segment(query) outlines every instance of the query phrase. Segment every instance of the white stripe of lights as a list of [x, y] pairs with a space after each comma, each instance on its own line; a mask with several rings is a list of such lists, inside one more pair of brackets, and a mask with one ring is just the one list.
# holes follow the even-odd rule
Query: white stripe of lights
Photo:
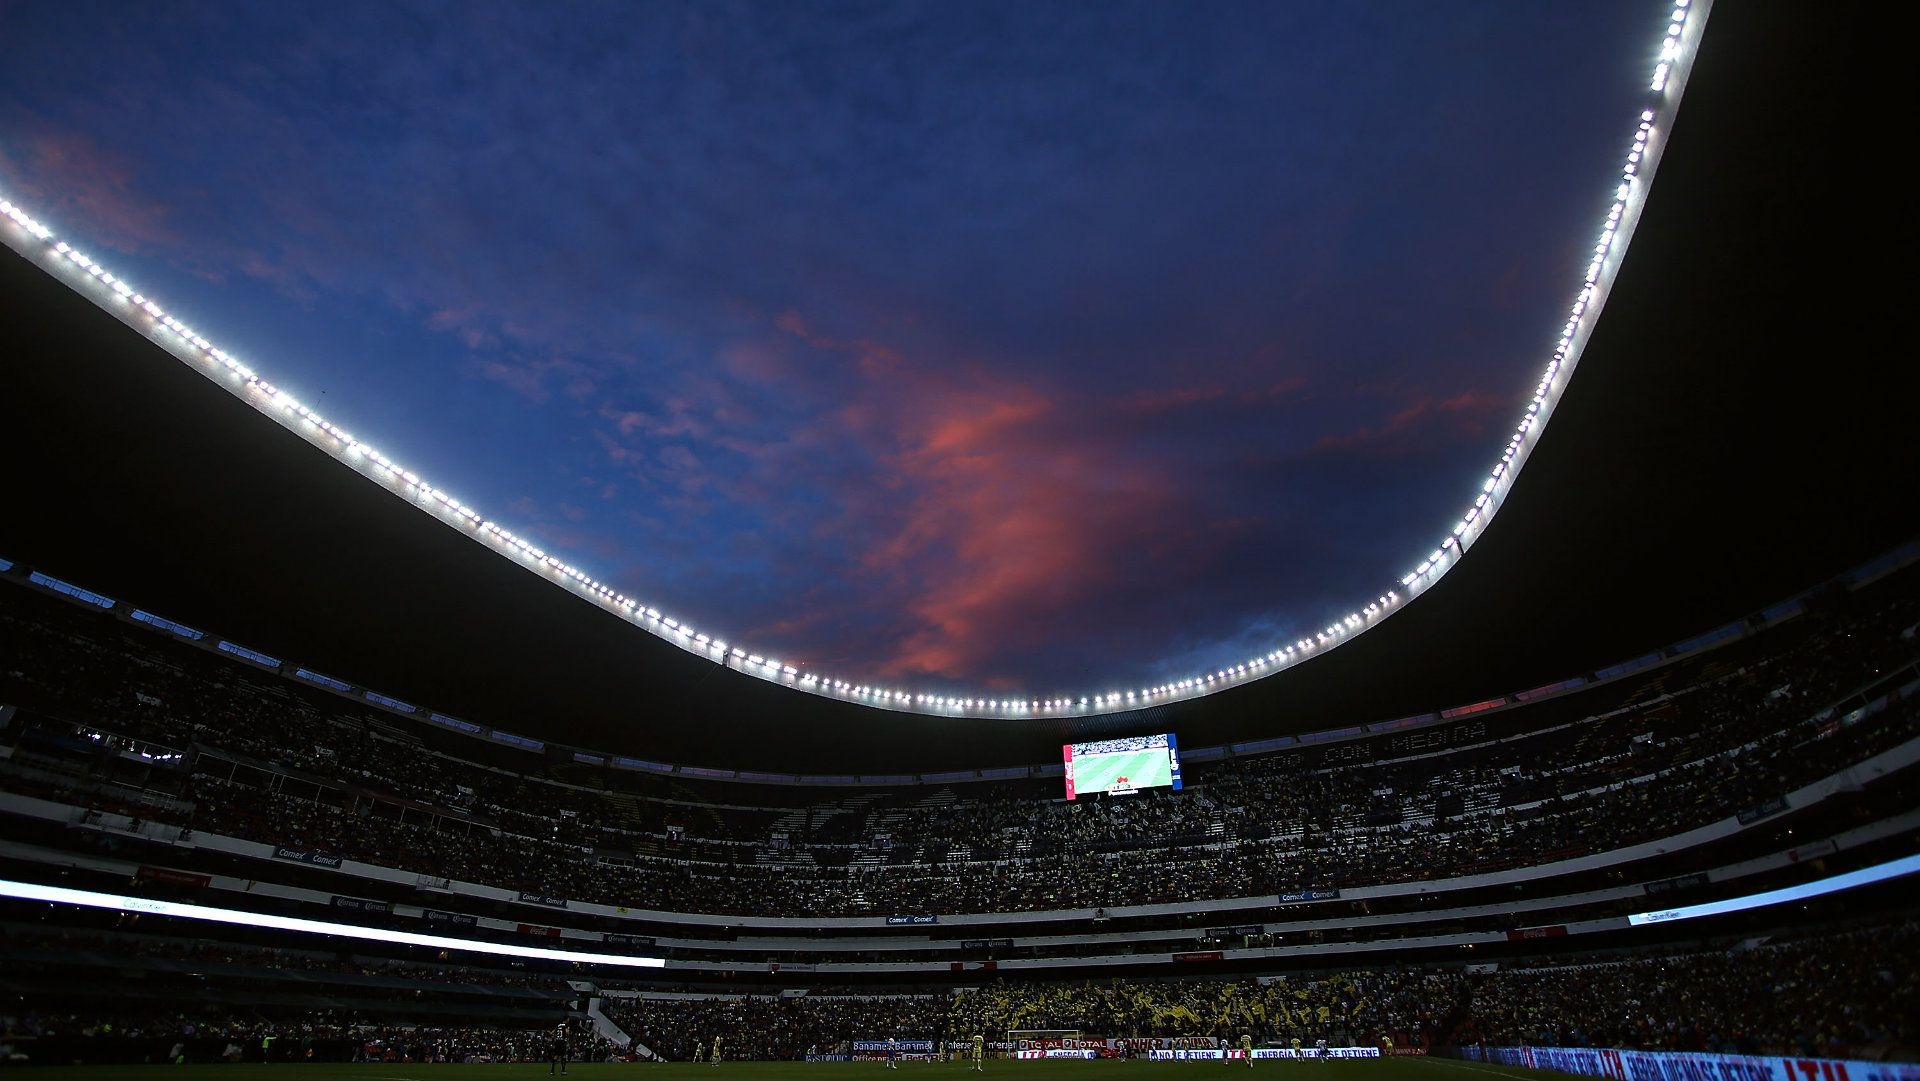
[[1868, 885], [1920, 872], [1920, 855], [1914, 855], [1807, 883], [1766, 892], [1682, 907], [1628, 915], [1629, 925], [1637, 926], [1710, 916], [1793, 902]]
[[0, 880], [0, 897], [268, 929], [511, 957], [637, 968], [664, 968], [663, 958], [563, 950], [468, 939], [258, 913], [5, 880]]
[[1662, 143], [1662, 135], [1679, 99], [1712, 0], [1675, 0], [1648, 93], [1578, 294], [1533, 396], [1504, 451], [1459, 521], [1428, 556], [1383, 594], [1317, 632], [1231, 666], [1152, 686], [1046, 699], [932, 694], [836, 677], [740, 647], [616, 590], [510, 531], [344, 430], [271, 383], [65, 241], [13, 203], [0, 198], [0, 212], [20, 228], [0, 233], [27, 256], [52, 257], [70, 283], [268, 416], [404, 499], [551, 580], [681, 648], [741, 672], [810, 693], [896, 711], [974, 717], [1097, 715], [1203, 696], [1289, 668], [1364, 633], [1439, 580], [1482, 533], [1510, 489], [1571, 377], [1632, 234]]

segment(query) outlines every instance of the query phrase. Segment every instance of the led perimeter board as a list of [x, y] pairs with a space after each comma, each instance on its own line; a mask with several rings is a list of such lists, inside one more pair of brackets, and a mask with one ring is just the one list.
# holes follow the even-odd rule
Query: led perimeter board
[[1130, 794], [1149, 787], [1182, 788], [1182, 782], [1176, 739], [1171, 733], [1075, 744], [1063, 745], [1065, 798], [1072, 801], [1082, 794]]

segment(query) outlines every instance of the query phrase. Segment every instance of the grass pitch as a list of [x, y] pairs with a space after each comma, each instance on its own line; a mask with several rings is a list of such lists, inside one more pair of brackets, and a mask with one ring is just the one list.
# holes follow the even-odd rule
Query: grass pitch
[[[1412, 1057], [1321, 1062], [1265, 1061], [1251, 1067], [1213, 1062], [1026, 1060], [990, 1060], [983, 1075], [973, 1075], [964, 1064], [904, 1063], [894, 1072], [877, 1063], [722, 1062], [718, 1067], [683, 1063], [655, 1064], [572, 1064], [566, 1077], [588, 1081], [960, 1081], [977, 1076], [982, 1081], [1342, 1081], [1487, 1081], [1491, 1078], [1525, 1078], [1534, 1081], [1560, 1081], [1576, 1076], [1553, 1071]], [[0, 1072], [0, 1076], [41, 1077], [56, 1081], [178, 1081], [185, 1078], [231, 1081], [529, 1081], [548, 1076], [549, 1066], [538, 1064], [435, 1065], [434, 1064], [189, 1064], [182, 1066], [40, 1066]]]

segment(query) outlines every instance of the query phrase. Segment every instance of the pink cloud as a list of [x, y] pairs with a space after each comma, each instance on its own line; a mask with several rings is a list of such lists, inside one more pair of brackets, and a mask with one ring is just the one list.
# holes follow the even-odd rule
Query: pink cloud
[[20, 140], [21, 161], [0, 156], [0, 171], [15, 190], [63, 216], [70, 216], [109, 247], [135, 253], [149, 247], [176, 250], [182, 247], [181, 238], [173, 226], [174, 212], [141, 196], [129, 161], [82, 133], [32, 133]]
[[490, 348], [498, 344], [498, 338], [491, 330], [482, 324], [475, 309], [471, 308], [444, 307], [430, 313], [426, 324], [435, 331], [452, 334], [471, 350]]
[[511, 355], [496, 355], [474, 363], [473, 371], [483, 378], [500, 383], [531, 402], [542, 403], [549, 400], [554, 383], [571, 398], [582, 399], [591, 396], [595, 384], [587, 366], [576, 360], [555, 356], [532, 359]]
[[1477, 437], [1487, 433], [1491, 421], [1510, 408], [1510, 398], [1474, 390], [1467, 390], [1447, 398], [1421, 397], [1402, 407], [1378, 425], [1360, 427], [1349, 432], [1324, 436], [1315, 443], [1315, 450], [1322, 451], [1368, 450], [1378, 453], [1414, 453], [1437, 437]]
[[1219, 384], [1182, 387], [1145, 389], [1120, 399], [1113, 406], [1122, 415], [1153, 416], [1203, 406], [1229, 404], [1242, 407], [1267, 405], [1277, 400], [1293, 397], [1307, 386], [1305, 376], [1294, 376], [1276, 382], [1247, 386]]
[[856, 402], [835, 418], [881, 448], [890, 484], [873, 497], [878, 508], [858, 557], [864, 572], [888, 583], [887, 591], [912, 618], [879, 666], [882, 674], [990, 678], [995, 657], [1047, 633], [1058, 613], [1074, 610], [1111, 587], [1111, 553], [1143, 543], [1156, 517], [1177, 499], [1177, 487], [1142, 463], [1129, 462], [1122, 437], [1103, 427], [1062, 423], [1063, 405], [1052, 393], [1032, 385], [977, 375], [967, 377], [903, 360], [886, 379], [867, 379]]
[[815, 331], [797, 311], [789, 310], [780, 314], [775, 321], [775, 326], [785, 333], [821, 351], [851, 355], [862, 373], [870, 377], [875, 377], [898, 370], [906, 359], [894, 348], [869, 339], [837, 339]]
[[1123, 399], [1118, 406], [1121, 411], [1142, 414], [1153, 414], [1219, 400], [1225, 395], [1224, 387], [1212, 386], [1143, 390]]

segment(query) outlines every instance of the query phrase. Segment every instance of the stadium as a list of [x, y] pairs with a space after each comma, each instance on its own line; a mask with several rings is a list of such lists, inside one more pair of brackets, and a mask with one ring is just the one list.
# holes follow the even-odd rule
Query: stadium
[[[9, 488], [0, 541], [0, 1068], [53, 1077], [843, 1077], [878, 1069], [1039, 1076], [1242, 1068], [1302, 1077], [1920, 1078], [1920, 469], [1899, 277], [1883, 270], [1902, 179], [1885, 161], [1891, 109], [1859, 77], [1887, 47], [1869, 12], [1694, 0], [1663, 9], [1601, 193], [1539, 382], [1487, 442], [1471, 496], [1412, 543], [1415, 557], [1325, 625], [1181, 668], [974, 682], [798, 660], [651, 599], [593, 549], [464, 503], [417, 461], [458, 462], [463, 451], [277, 388], [273, 357], [227, 354], [220, 318], [146, 293], [122, 262], [165, 247], [163, 232], [117, 249], [87, 232], [123, 224], [102, 203], [21, 189], [0, 142], [7, 379], [0, 420]], [[235, 304], [235, 334], [282, 317]], [[200, 288], [233, 289], [223, 270], [199, 268]]]

